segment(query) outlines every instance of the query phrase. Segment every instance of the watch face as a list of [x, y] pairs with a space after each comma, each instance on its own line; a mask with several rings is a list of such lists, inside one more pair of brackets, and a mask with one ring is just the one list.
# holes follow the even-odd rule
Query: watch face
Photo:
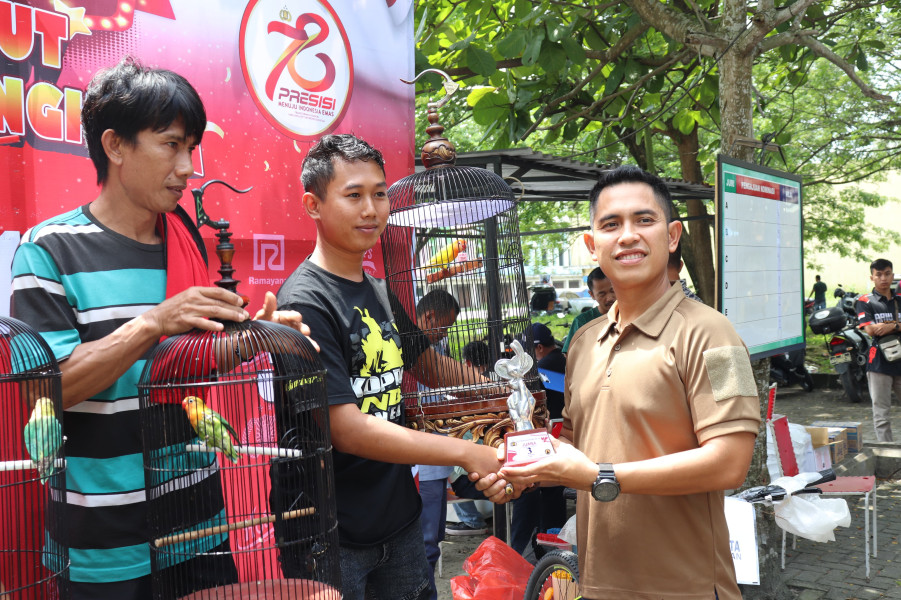
[[619, 485], [614, 481], [605, 479], [597, 483], [593, 488], [591, 493], [595, 500], [603, 502], [613, 501], [619, 494]]

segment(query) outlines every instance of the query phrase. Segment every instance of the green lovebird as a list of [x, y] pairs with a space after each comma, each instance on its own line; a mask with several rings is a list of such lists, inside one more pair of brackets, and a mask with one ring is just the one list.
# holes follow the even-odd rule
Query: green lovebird
[[215, 411], [207, 407], [201, 398], [194, 396], [188, 396], [181, 402], [191, 424], [201, 441], [205, 443], [208, 448], [219, 450], [229, 458], [233, 463], [237, 463], [239, 455], [233, 444], [232, 436], [238, 437], [236, 432], [224, 418]]
[[63, 442], [62, 426], [56, 417], [52, 401], [45, 397], [41, 397], [36, 402], [29, 420], [24, 429], [23, 435], [26, 448], [32, 461], [36, 467], [42, 483], [46, 483], [47, 479], [56, 472], [55, 462], [57, 454]]

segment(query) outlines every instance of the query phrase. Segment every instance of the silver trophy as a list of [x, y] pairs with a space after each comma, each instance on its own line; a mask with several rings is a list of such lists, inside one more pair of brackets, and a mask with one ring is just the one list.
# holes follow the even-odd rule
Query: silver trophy
[[[532, 421], [535, 399], [525, 384], [524, 378], [533, 365], [533, 358], [526, 353], [518, 339], [509, 344], [514, 353], [514, 358], [498, 360], [495, 366], [495, 372], [506, 381], [513, 390], [507, 400], [510, 417], [515, 431], [505, 434], [506, 464], [513, 466], [527, 465], [547, 457], [555, 452], [547, 429], [535, 429]], [[507, 495], [512, 495], [514, 491], [511, 484], [507, 484], [505, 491]]]
[[513, 423], [515, 431], [524, 431], [533, 429], [532, 416], [535, 404], [535, 399], [525, 384], [524, 378], [533, 365], [533, 358], [526, 353], [518, 340], [513, 340], [510, 345], [515, 355], [512, 359], [499, 359], [495, 365], [495, 372], [502, 378], [506, 380], [508, 384], [513, 390], [507, 400], [510, 418]]

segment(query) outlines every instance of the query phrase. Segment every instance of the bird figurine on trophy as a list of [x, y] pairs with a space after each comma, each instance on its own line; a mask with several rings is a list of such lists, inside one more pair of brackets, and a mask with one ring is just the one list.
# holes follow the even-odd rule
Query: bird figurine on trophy
[[532, 420], [532, 415], [535, 404], [535, 400], [525, 383], [524, 378], [533, 365], [533, 358], [526, 353], [518, 339], [509, 344], [514, 354], [513, 358], [497, 360], [495, 371], [501, 378], [505, 379], [513, 391], [507, 399], [509, 414], [515, 430], [505, 435], [505, 463], [509, 466], [522, 466], [538, 461], [554, 453], [554, 449], [547, 429], [535, 429]]

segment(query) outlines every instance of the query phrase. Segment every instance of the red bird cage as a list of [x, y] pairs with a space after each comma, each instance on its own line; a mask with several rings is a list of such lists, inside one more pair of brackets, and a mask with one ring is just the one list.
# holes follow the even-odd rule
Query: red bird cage
[[[224, 331], [195, 330], [166, 339], [151, 354], [138, 384], [151, 556], [153, 596], [158, 599], [243, 599], [340, 600], [340, 572], [334, 478], [324, 371], [313, 343], [294, 329], [263, 321], [224, 322]], [[231, 279], [233, 253], [226, 221], [208, 221], [198, 199], [198, 216], [218, 230], [217, 254], [222, 262], [220, 286], [235, 291], [237, 281]]]
[[[414, 428], [473, 439], [494, 446], [502, 443], [504, 434], [513, 430], [506, 401], [509, 391], [500, 391], [493, 368], [500, 358], [510, 358], [510, 341], [519, 340], [534, 359], [528, 296], [523, 267], [516, 202], [510, 186], [498, 175], [485, 169], [454, 166], [456, 156], [453, 144], [441, 135], [444, 129], [438, 122], [437, 109], [446, 102], [457, 86], [445, 74], [436, 71], [445, 77], [447, 94], [441, 101], [428, 104], [429, 138], [421, 152], [425, 170], [397, 181], [388, 189], [391, 211], [382, 242], [387, 285], [407, 315], [417, 315], [418, 326], [434, 344], [447, 334], [447, 355], [457, 360], [462, 374], [464, 359], [470, 358], [463, 349], [476, 348], [480, 361], [468, 361], [486, 377], [481, 380], [460, 376], [467, 384], [428, 389], [405, 383], [403, 390], [408, 425]], [[523, 379], [536, 400], [532, 423], [538, 428], [546, 425], [547, 411], [536, 369], [532, 367]], [[448, 335], [446, 320], [426, 318], [433, 305], [458, 305], [456, 322]]]
[[35, 330], [18, 320], [0, 317], [0, 401], [3, 407], [4, 426], [0, 443], [0, 565], [0, 599], [37, 600], [67, 597], [67, 582], [69, 563], [64, 524], [66, 505], [66, 477], [62, 415], [60, 371], [50, 348]]

